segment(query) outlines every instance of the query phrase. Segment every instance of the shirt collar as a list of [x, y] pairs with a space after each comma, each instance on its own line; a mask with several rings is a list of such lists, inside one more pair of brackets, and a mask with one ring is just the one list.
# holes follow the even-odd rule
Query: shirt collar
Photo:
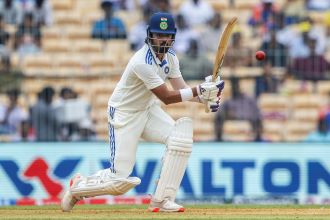
[[[158, 66], [159, 64], [162, 68], [162, 64], [163, 65], [167, 63], [166, 59], [167, 61], [167, 52], [164, 56], [163, 62], [159, 60], [158, 58], [151, 47], [150, 46], [148, 43], [147, 45], [151, 52], [154, 60], [157, 64]], [[166, 63], [164, 63], [165, 60]]]

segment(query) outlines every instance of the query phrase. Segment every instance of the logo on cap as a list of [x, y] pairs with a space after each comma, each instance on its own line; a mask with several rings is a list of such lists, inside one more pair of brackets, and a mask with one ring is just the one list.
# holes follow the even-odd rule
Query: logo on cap
[[160, 27], [162, 30], [166, 30], [168, 28], [167, 19], [168, 18], [161, 17]]
[[166, 22], [162, 22], [160, 23], [160, 27], [162, 30], [166, 30], [168, 28], [168, 24]]

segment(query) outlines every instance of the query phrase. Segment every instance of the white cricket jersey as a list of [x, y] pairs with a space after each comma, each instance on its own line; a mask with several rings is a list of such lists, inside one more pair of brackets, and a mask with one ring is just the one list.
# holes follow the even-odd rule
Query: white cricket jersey
[[163, 84], [167, 78], [177, 78], [182, 76], [179, 67], [179, 62], [177, 57], [171, 48], [164, 57], [163, 61], [159, 60], [146, 43], [141, 49], [136, 52], [130, 60], [122, 76], [109, 100], [108, 105], [120, 110], [132, 112], [145, 110], [149, 107], [156, 101], [156, 97], [150, 90], [155, 88]]

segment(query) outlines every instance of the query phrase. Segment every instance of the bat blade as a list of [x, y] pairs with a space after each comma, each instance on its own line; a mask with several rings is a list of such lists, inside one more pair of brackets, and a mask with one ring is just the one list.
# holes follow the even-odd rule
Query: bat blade
[[214, 63], [212, 77], [212, 81], [215, 81], [219, 74], [221, 67], [223, 63], [224, 58], [227, 48], [233, 29], [237, 22], [237, 17], [233, 17], [229, 22], [225, 28], [221, 36], [218, 47]]
[[[214, 63], [212, 75], [212, 81], [214, 82], [217, 78], [220, 72], [221, 67], [223, 63], [225, 54], [227, 49], [228, 44], [233, 30], [237, 22], [237, 17], [233, 17], [229, 22], [225, 28], [221, 36], [218, 47]], [[208, 104], [206, 102], [205, 108], [205, 112], [209, 112]]]

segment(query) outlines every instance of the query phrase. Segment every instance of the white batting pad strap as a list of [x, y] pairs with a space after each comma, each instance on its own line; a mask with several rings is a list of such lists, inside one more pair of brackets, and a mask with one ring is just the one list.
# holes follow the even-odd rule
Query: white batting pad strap
[[192, 150], [191, 146], [193, 143], [192, 139], [182, 138], [170, 138], [170, 140], [168, 142], [168, 149], [173, 150], [183, 151], [187, 152], [191, 152]]
[[92, 177], [83, 178], [75, 185], [77, 186], [72, 186], [70, 190], [72, 194], [72, 195], [80, 197], [91, 197], [103, 195], [121, 195], [127, 192], [131, 189], [140, 184], [141, 180], [137, 177], [119, 178], [103, 180], [100, 180], [100, 178], [95, 178], [95, 176], [90, 176]]
[[187, 118], [181, 118], [176, 121], [175, 128], [168, 140], [168, 145], [163, 160], [163, 164], [161, 172], [156, 191], [153, 197], [153, 201], [160, 202], [167, 198], [172, 201], [174, 201], [176, 194], [182, 180], [192, 149], [192, 138], [193, 132], [192, 127], [192, 123], [191, 119]]

